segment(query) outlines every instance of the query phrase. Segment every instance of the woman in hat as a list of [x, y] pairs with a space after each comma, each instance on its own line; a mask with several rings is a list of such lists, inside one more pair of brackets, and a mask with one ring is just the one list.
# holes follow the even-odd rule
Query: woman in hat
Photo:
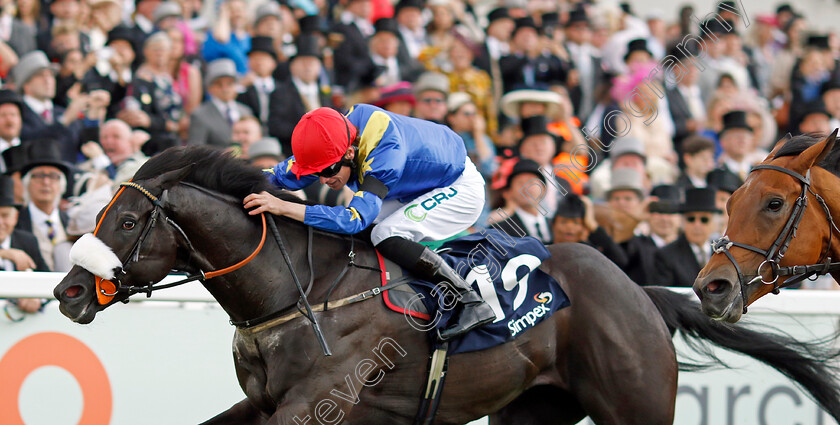
[[171, 45], [169, 71], [173, 81], [173, 86], [176, 93], [181, 97], [183, 106], [184, 117], [188, 120], [190, 114], [201, 104], [203, 92], [203, 85], [201, 71], [188, 58], [185, 48], [185, 34], [178, 28], [171, 28], [165, 32], [170, 37]]
[[465, 230], [476, 222], [485, 204], [484, 180], [468, 157], [462, 139], [448, 128], [422, 120], [390, 113], [371, 105], [356, 105], [346, 117], [333, 109], [324, 107], [306, 113], [295, 128], [292, 137], [292, 150], [294, 155], [268, 172], [268, 177], [273, 184], [286, 189], [300, 189], [318, 180], [334, 189], [349, 187], [356, 193], [348, 206], [305, 205], [281, 200], [266, 192], [251, 194], [244, 199], [244, 205], [252, 215], [267, 212], [292, 218], [319, 229], [354, 235], [372, 225], [371, 240], [380, 252], [417, 275], [435, 282], [443, 282], [460, 295], [457, 324], [439, 333], [442, 339], [448, 339], [495, 320], [495, 313], [481, 298], [441, 257], [418, 242], [446, 239]]

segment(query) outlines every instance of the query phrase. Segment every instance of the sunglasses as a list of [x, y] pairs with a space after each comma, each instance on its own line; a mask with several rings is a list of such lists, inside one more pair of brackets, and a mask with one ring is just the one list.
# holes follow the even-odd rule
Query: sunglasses
[[421, 102], [429, 104], [433, 103], [440, 104], [444, 103], [445, 100], [444, 99], [436, 98], [424, 98], [420, 100]]
[[329, 178], [334, 176], [341, 170], [342, 166], [342, 161], [338, 162], [325, 168], [319, 172], [313, 174], [318, 177]]
[[710, 222], [710, 218], [705, 216], [697, 217], [699, 216], [689, 216], [685, 218], [689, 223], [693, 223], [697, 221], [698, 219], [701, 223], [705, 224], [707, 224]]
[[31, 179], [36, 180], [44, 179], [46, 180], [57, 181], [60, 179], [61, 175], [56, 173], [35, 173], [31, 174]]

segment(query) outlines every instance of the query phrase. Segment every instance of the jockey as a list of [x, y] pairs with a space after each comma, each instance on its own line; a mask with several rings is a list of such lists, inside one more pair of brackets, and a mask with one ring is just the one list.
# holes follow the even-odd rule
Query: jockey
[[456, 312], [457, 323], [440, 332], [439, 338], [446, 340], [493, 321], [496, 315], [466, 281], [436, 253], [418, 242], [445, 239], [465, 230], [477, 220], [485, 203], [484, 180], [466, 154], [463, 140], [447, 127], [422, 120], [391, 113], [370, 105], [360, 104], [351, 109], [346, 117], [331, 108], [322, 107], [304, 115], [294, 129], [292, 136], [293, 156], [267, 171], [270, 181], [277, 186], [290, 190], [300, 189], [318, 180], [336, 191], [346, 185], [356, 192], [348, 207], [308, 206], [281, 200], [265, 192], [246, 196], [244, 203], [252, 215], [267, 212], [292, 218], [317, 228], [338, 233], [355, 234], [373, 224], [371, 239], [374, 245], [383, 255], [422, 278], [436, 282], [444, 282], [459, 295], [459, 308]]

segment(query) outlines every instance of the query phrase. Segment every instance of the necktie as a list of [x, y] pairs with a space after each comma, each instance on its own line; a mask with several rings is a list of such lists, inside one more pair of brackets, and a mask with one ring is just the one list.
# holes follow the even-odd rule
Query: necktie
[[49, 219], [45, 220], [45, 222], [47, 226], [47, 236], [51, 243], [54, 243], [55, 237], [55, 230], [53, 224], [53, 222]]
[[226, 113], [226, 117], [229, 124], [232, 128], [234, 122], [233, 115], [233, 111], [231, 107], [229, 106], [227, 106]]
[[45, 123], [50, 124], [52, 121], [51, 116], [51, 112], [49, 108], [47, 108], [43, 110], [41, 115]]

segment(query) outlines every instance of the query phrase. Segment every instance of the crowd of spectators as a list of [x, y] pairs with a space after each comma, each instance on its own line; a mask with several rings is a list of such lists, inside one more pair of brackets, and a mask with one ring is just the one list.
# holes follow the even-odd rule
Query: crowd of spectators
[[[784, 133], [826, 133], [840, 125], [840, 39], [836, 33], [812, 32], [803, 11], [782, 3], [773, 14], [755, 14], [734, 1], [710, 2], [706, 11], [684, 6], [676, 17], [654, 10], [636, 11], [630, 3], [524, 0], [133, 0], [0, 0], [0, 270], [69, 270], [68, 246], [83, 233], [92, 231], [95, 214], [147, 158], [175, 145], [213, 145], [265, 169], [291, 154], [291, 133], [303, 113], [325, 105], [346, 113], [353, 104], [365, 103], [448, 126], [462, 137], [471, 158], [487, 181], [488, 204], [475, 229], [491, 226], [552, 242], [581, 242], [595, 246], [639, 284], [689, 285], [711, 254], [708, 241], [726, 231], [725, 201]], [[353, 195], [315, 183], [298, 194], [325, 205], [346, 204]]]

